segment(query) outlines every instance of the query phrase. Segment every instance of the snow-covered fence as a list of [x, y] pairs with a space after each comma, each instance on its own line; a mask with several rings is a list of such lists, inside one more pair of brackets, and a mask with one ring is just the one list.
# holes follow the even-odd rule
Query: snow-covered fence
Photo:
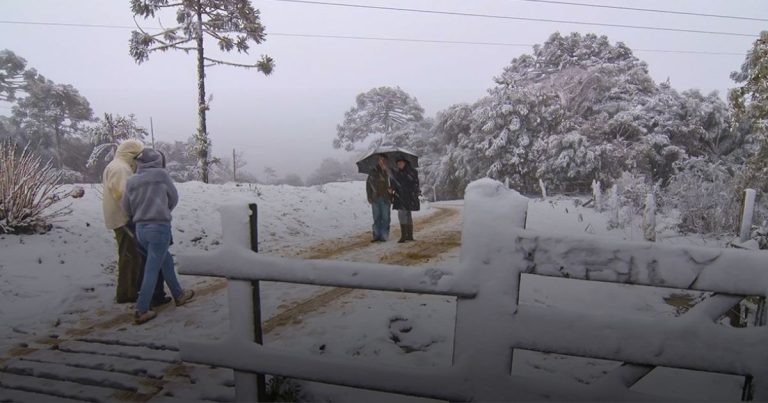
[[[287, 259], [258, 255], [247, 249], [248, 215], [246, 207], [223, 210], [224, 246], [218, 251], [181, 257], [181, 273], [225, 277], [233, 284], [257, 280], [456, 296], [457, 306], [452, 367], [429, 369], [381, 365], [357, 359], [320, 357], [257, 344], [252, 341], [253, 317], [248, 311], [253, 301], [251, 293], [229, 286], [232, 333], [227, 340], [207, 343], [184, 341], [180, 345], [183, 360], [232, 368], [242, 373], [270, 374], [326, 383], [454, 401], [585, 400], [648, 400], [652, 397], [628, 389], [655, 366], [661, 366], [742, 375], [751, 381], [750, 390], [758, 386], [757, 398], [768, 398], [765, 387], [768, 371], [768, 333], [765, 328], [730, 328], [715, 324], [715, 320], [745, 295], [765, 295], [768, 290], [768, 258], [762, 252], [681, 247], [605, 240], [594, 237], [566, 237], [523, 230], [528, 200], [498, 182], [487, 179], [471, 183], [466, 193], [460, 264], [451, 269], [421, 268], [348, 262]], [[536, 275], [605, 282], [708, 291], [717, 293], [679, 318], [668, 319], [578, 314], [560, 309], [522, 306], [518, 303], [522, 275]], [[522, 349], [620, 361], [627, 364], [589, 385], [536, 379], [510, 374], [514, 349]], [[238, 399], [255, 400], [255, 394], [237, 382]]]

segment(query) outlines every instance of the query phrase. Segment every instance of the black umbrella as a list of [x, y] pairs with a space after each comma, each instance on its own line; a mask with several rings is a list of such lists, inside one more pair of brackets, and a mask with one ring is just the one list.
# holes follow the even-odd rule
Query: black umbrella
[[367, 174], [377, 166], [378, 162], [378, 155], [385, 154], [388, 158], [390, 169], [394, 169], [396, 165], [396, 160], [405, 159], [414, 168], [418, 168], [418, 157], [410, 151], [399, 147], [389, 146], [382, 146], [368, 154], [356, 162], [359, 173]]

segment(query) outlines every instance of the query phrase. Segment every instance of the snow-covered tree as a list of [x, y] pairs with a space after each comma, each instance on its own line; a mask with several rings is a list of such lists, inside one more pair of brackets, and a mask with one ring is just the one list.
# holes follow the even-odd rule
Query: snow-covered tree
[[178, 182], [185, 182], [194, 180], [200, 178], [198, 170], [197, 161], [194, 151], [195, 142], [194, 138], [190, 137], [184, 142], [180, 141], [176, 141], [172, 143], [168, 143], [160, 141], [156, 142], [155, 148], [163, 153], [166, 158], [166, 169], [171, 177]]
[[211, 142], [207, 130], [206, 113], [210, 106], [206, 99], [205, 78], [205, 70], [207, 66], [222, 65], [256, 69], [266, 75], [270, 75], [274, 68], [274, 61], [271, 57], [262, 55], [259, 61], [252, 64], [235, 63], [210, 56], [210, 49], [205, 47], [205, 37], [215, 40], [221, 52], [229, 52], [233, 50], [247, 54], [252, 43], [261, 44], [266, 38], [265, 28], [261, 22], [259, 10], [254, 8], [249, 0], [185, 0], [178, 2], [170, 2], [166, 0], [131, 0], [131, 10], [136, 17], [151, 18], [164, 9], [176, 10], [176, 26], [151, 34], [140, 29], [132, 32], [130, 42], [130, 54], [138, 64], [149, 59], [149, 54], [157, 51], [180, 50], [186, 53], [195, 52], [197, 57], [198, 99], [198, 130], [195, 135], [196, 145], [196, 155], [199, 161], [202, 181], [208, 183], [209, 165], [213, 162], [210, 153]]
[[94, 147], [88, 160], [87, 166], [94, 166], [97, 162], [100, 156], [105, 155], [107, 159], [113, 154], [119, 143], [127, 139], [137, 139], [143, 141], [147, 135], [147, 131], [144, 127], [139, 126], [134, 115], [130, 113], [128, 116], [114, 115], [109, 113], [105, 113], [102, 119], [97, 119], [94, 125], [88, 128], [86, 132], [89, 141]]
[[29, 81], [25, 89], [27, 96], [18, 100], [12, 109], [12, 121], [29, 135], [29, 140], [40, 147], [53, 149], [55, 157], [55, 166], [63, 169], [62, 141], [66, 136], [81, 135], [81, 126], [92, 119], [93, 112], [88, 101], [72, 85], [58, 84], [39, 76], [33, 80]]
[[264, 172], [265, 177], [268, 184], [273, 184], [277, 178], [277, 175], [275, 169], [271, 167], [267, 166], [268, 167], [265, 167], [263, 172]]
[[0, 141], [6, 141], [17, 144], [25, 144], [29, 143], [28, 137], [24, 131], [10, 118], [5, 116], [0, 116]]
[[13, 102], [16, 98], [17, 92], [25, 92], [27, 86], [30, 81], [39, 78], [36, 70], [32, 68], [28, 69], [26, 60], [8, 49], [0, 50], [0, 101]]
[[732, 89], [729, 95], [729, 99], [736, 115], [736, 120], [747, 119], [752, 122], [752, 127], [757, 131], [765, 133], [768, 128], [768, 87], [766, 83], [768, 79], [768, 31], [762, 31], [758, 39], [754, 43], [739, 71], [731, 73], [731, 78], [742, 86]]
[[334, 148], [343, 148], [348, 151], [353, 150], [356, 143], [362, 142], [374, 135], [379, 135], [378, 141], [388, 141], [395, 145], [404, 145], [412, 132], [419, 129], [417, 125], [423, 120], [423, 109], [419, 104], [417, 100], [398, 87], [377, 87], [357, 96], [355, 105], [345, 113], [344, 120], [341, 124], [337, 125], [337, 135], [333, 142]]
[[749, 187], [758, 189], [764, 192], [768, 192], [768, 31], [763, 31], [753, 45], [739, 71], [731, 74], [731, 79], [743, 85], [732, 90], [729, 99], [734, 110], [734, 122], [746, 121], [752, 135], [756, 136], [758, 148], [749, 158], [747, 162], [747, 167], [741, 188]]

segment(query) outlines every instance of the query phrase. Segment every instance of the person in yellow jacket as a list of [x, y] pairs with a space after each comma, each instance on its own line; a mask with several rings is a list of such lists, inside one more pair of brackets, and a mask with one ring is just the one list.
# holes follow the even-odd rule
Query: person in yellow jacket
[[[116, 303], [136, 302], [144, 270], [144, 255], [137, 245], [134, 234], [133, 225], [129, 220], [128, 216], [121, 206], [121, 200], [125, 191], [127, 180], [134, 174], [136, 166], [135, 159], [145, 148], [140, 140], [130, 139], [121, 143], [117, 148], [114, 158], [106, 167], [102, 175], [103, 193], [103, 213], [106, 227], [114, 232], [118, 248], [118, 274], [116, 292]], [[165, 297], [162, 278], [155, 290], [152, 302], [155, 305], [170, 302], [171, 298]]]

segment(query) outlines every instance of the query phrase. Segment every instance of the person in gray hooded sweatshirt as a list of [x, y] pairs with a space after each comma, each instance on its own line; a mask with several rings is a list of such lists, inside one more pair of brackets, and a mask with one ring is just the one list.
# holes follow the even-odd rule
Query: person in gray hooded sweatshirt
[[135, 323], [140, 324], [153, 319], [157, 314], [149, 308], [158, 276], [161, 271], [175, 301], [177, 306], [183, 305], [194, 297], [194, 291], [190, 290], [184, 291], [180, 285], [174, 270], [174, 262], [169, 250], [171, 239], [171, 211], [176, 207], [178, 200], [178, 193], [172, 180], [164, 168], [164, 156], [159, 152], [150, 148], [146, 148], [136, 156], [137, 170], [136, 174], [128, 179], [121, 204], [123, 209], [135, 224], [137, 241], [147, 252], [144, 274], [136, 306]]

